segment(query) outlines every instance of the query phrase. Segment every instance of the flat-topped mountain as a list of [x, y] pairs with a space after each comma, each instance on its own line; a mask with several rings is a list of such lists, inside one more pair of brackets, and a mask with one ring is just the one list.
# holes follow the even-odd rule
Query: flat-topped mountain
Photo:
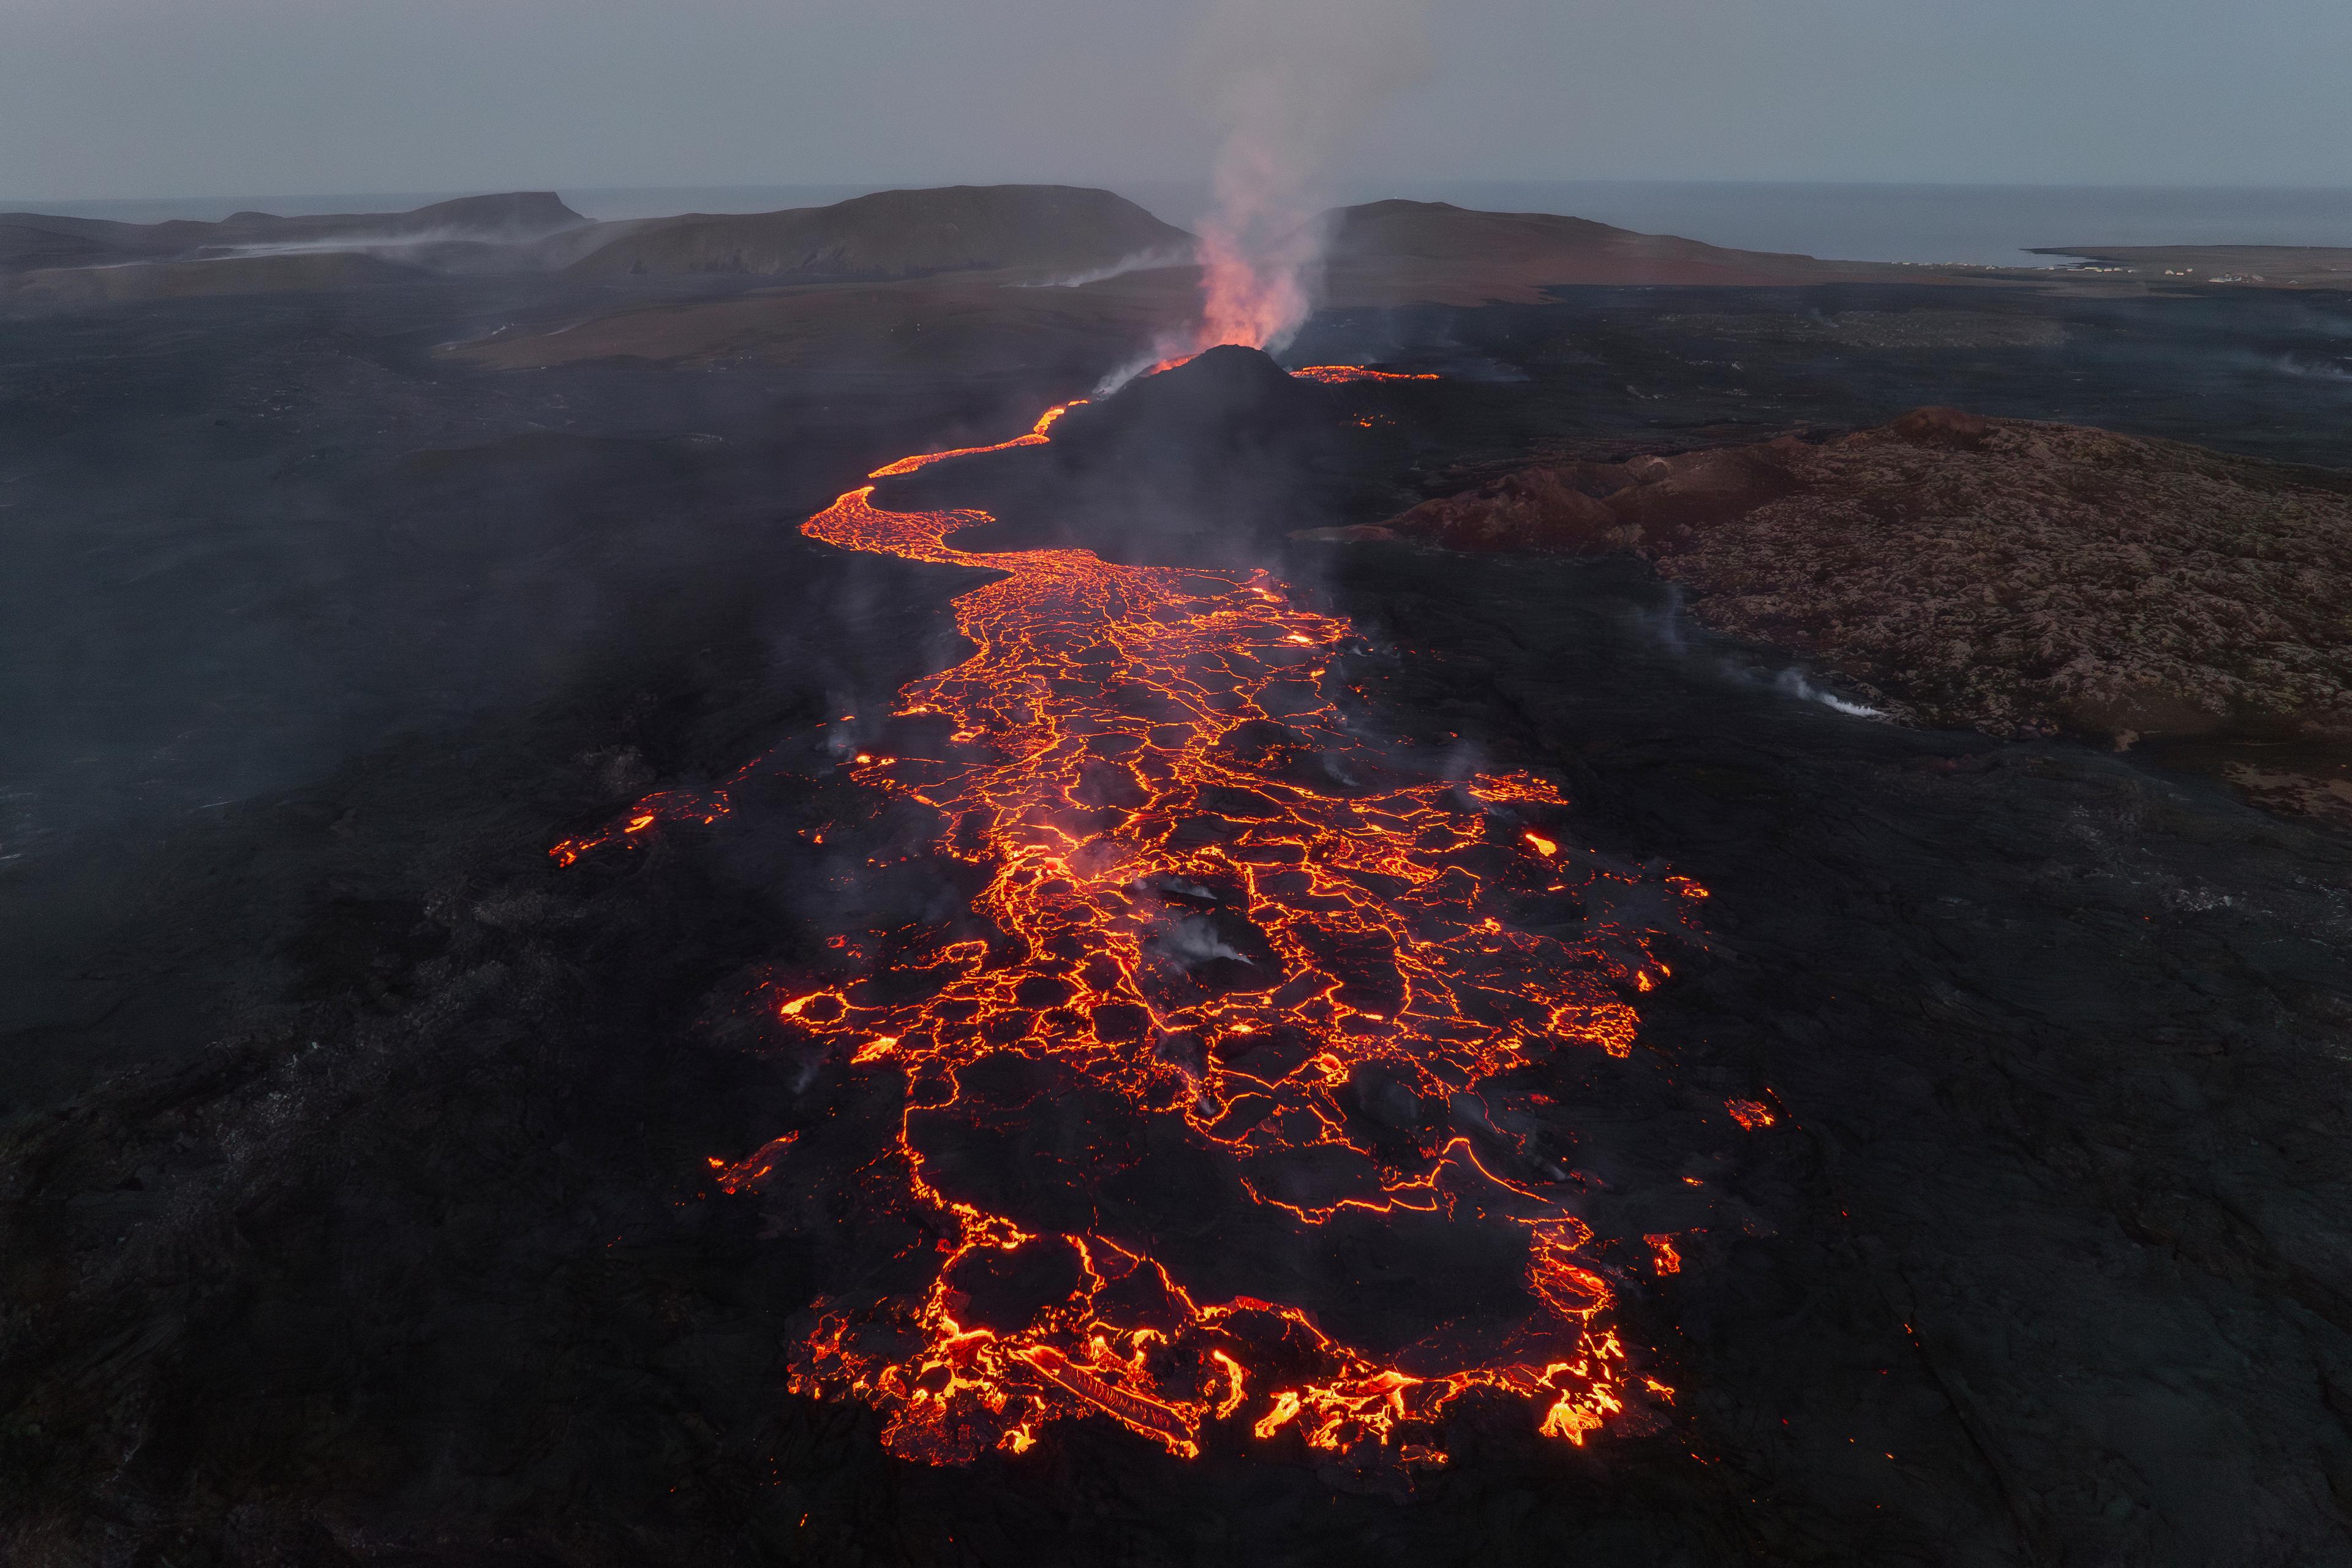
[[824, 206], [743, 216], [691, 215], [638, 224], [572, 266], [581, 274], [730, 273], [804, 279], [894, 278], [963, 269], [1035, 268], [1077, 272], [1152, 254], [1182, 260], [1192, 255], [1192, 237], [1107, 190], [1052, 185], [997, 185], [881, 192]]

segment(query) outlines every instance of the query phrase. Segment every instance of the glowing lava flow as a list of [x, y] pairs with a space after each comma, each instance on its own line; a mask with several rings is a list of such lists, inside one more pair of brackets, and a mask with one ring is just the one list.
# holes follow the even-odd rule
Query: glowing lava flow
[[[1665, 973], [1638, 936], [1601, 929], [1573, 939], [1515, 929], [1497, 911], [1566, 885], [1559, 841], [1525, 826], [1564, 805], [1554, 787], [1528, 775], [1434, 779], [1414, 753], [1352, 729], [1333, 689], [1332, 661], [1359, 639], [1347, 622], [1300, 607], [1267, 575], [1111, 564], [1081, 549], [966, 552], [950, 541], [988, 513], [879, 510], [869, 484], [806, 522], [807, 535], [840, 547], [1002, 574], [956, 602], [956, 624], [977, 651], [903, 691], [898, 713], [951, 731], [944, 758], [858, 756], [851, 773], [897, 809], [937, 814], [928, 855], [981, 882], [969, 922], [835, 939], [839, 952], [880, 959], [781, 980], [770, 1006], [785, 1035], [870, 1081], [901, 1079], [892, 1145], [859, 1156], [859, 1203], [937, 1240], [900, 1255], [928, 1286], [843, 1288], [816, 1303], [817, 1326], [792, 1357], [796, 1389], [867, 1400], [886, 1414], [885, 1443], [905, 1457], [961, 1462], [991, 1447], [1023, 1452], [1055, 1420], [1099, 1415], [1189, 1458], [1215, 1429], [1402, 1464], [1443, 1464], [1438, 1417], [1473, 1390], [1527, 1399], [1541, 1432], [1576, 1443], [1629, 1405], [1672, 1395], [1633, 1371], [1612, 1320], [1612, 1284], [1564, 1171], [1527, 1142], [1533, 1066], [1559, 1049], [1627, 1054], [1638, 1027], [1632, 1000]], [[1437, 1322], [1375, 1347], [1340, 1342], [1306, 1306], [1202, 1286], [1233, 1237], [1202, 1220], [1183, 1256], [1104, 1194], [1118, 1159], [1081, 1162], [1069, 1180], [1085, 1223], [1060, 1228], [992, 1203], [971, 1163], [942, 1165], [939, 1129], [959, 1119], [1006, 1121], [1005, 1078], [1024, 1074], [1029, 1096], [1097, 1097], [1202, 1179], [1276, 1251], [1342, 1224], [1474, 1230], [1505, 1264], [1506, 1321], [1473, 1334]], [[722, 1186], [761, 1188], [809, 1151], [785, 1138], [718, 1173]], [[878, 479], [957, 455], [944, 452], [889, 464]], [[1044, 442], [1059, 408], [1007, 447]], [[1682, 908], [1706, 895], [1677, 879]]]
[[1045, 412], [1028, 433], [992, 446], [955, 449], [905, 458], [873, 471], [867, 478], [876, 479], [905, 475], [946, 459], [1008, 450], [1047, 443], [1050, 427], [1072, 407], [1082, 405], [1086, 400], [1078, 399], [1070, 404], [1055, 405]]
[[1434, 373], [1389, 373], [1351, 365], [1318, 365], [1297, 368], [1289, 373], [1296, 378], [1328, 384], [1340, 384], [1360, 382], [1437, 381], [1442, 378]]

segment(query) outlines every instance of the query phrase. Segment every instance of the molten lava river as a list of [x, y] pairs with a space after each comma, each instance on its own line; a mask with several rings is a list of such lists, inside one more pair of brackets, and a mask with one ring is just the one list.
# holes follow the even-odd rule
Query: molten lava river
[[[1654, 1432], [1673, 1394], [1624, 1341], [1614, 1308], [1623, 1288], [1680, 1268], [1674, 1233], [1600, 1239], [1577, 1210], [1593, 1183], [1536, 1128], [1556, 1064], [1580, 1052], [1622, 1059], [1636, 1047], [1636, 1000], [1665, 977], [1646, 933], [1597, 921], [1512, 923], [1512, 910], [1572, 903], [1617, 874], [1560, 841], [1561, 795], [1535, 775], [1447, 773], [1432, 749], [1377, 738], [1336, 667], [1363, 644], [1348, 622], [1303, 607], [1265, 574], [1111, 564], [1081, 549], [970, 552], [951, 542], [986, 512], [886, 510], [868, 484], [803, 524], [832, 546], [1001, 574], [955, 602], [956, 624], [977, 651], [902, 692], [893, 723], [941, 736], [929, 759], [872, 749], [839, 762], [869, 812], [895, 822], [887, 857], [936, 868], [940, 908], [911, 923], [830, 936], [831, 970], [778, 973], [759, 1006], [776, 1047], [846, 1076], [880, 1111], [837, 1110], [740, 1160], [712, 1160], [717, 1184], [800, 1208], [786, 1223], [881, 1237], [811, 1305], [790, 1363], [795, 1390], [875, 1405], [891, 1451], [939, 1463], [1029, 1449], [1055, 1422], [1113, 1421], [1176, 1454], [1296, 1443], [1357, 1465], [1443, 1465], [1447, 1420], [1468, 1401], [1574, 1445], [1616, 1420]], [[604, 835], [556, 847], [561, 862], [675, 818], [715, 819], [726, 795], [651, 798]], [[1686, 923], [1705, 890], [1654, 873], [1654, 929]], [[1726, 1102], [1692, 1100], [1692, 1122], [1727, 1123]], [[1727, 1108], [1744, 1128], [1773, 1113], [1745, 1100]], [[877, 480], [967, 453], [904, 458]], [[1060, 408], [1008, 447], [1045, 443]]]

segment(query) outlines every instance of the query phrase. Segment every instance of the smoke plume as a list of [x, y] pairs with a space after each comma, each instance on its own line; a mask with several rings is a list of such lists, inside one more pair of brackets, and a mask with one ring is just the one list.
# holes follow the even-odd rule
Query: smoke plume
[[1214, 0], [1202, 35], [1195, 65], [1198, 100], [1207, 105], [1224, 132], [1213, 171], [1213, 207], [1200, 228], [1204, 300], [1195, 349], [1232, 343], [1277, 350], [1287, 344], [1314, 307], [1327, 237], [1317, 224], [1333, 157], [1387, 97], [1422, 71], [1427, 56], [1426, 0]]

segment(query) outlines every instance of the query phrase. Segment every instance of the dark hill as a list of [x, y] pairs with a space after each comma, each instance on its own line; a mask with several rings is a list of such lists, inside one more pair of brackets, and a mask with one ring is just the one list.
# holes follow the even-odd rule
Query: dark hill
[[1082, 270], [1150, 253], [1189, 253], [1192, 237], [1109, 191], [1064, 186], [1002, 185], [882, 192], [825, 206], [745, 216], [691, 215], [637, 226], [573, 266], [582, 274], [735, 273], [807, 279], [891, 278], [961, 269], [1022, 268]]
[[52, 217], [31, 214], [0, 214], [0, 273], [45, 268], [85, 265], [104, 259], [116, 252], [116, 245], [105, 230], [131, 227], [124, 225], [96, 225], [90, 221]]
[[1421, 300], [1468, 304], [1495, 300], [1543, 301], [1545, 288], [1567, 285], [1690, 285], [1748, 286], [1809, 283], [1899, 275], [1899, 270], [1873, 264], [1818, 260], [1808, 257], [1728, 249], [1675, 237], [1644, 235], [1579, 218], [1550, 214], [1482, 212], [1439, 203], [1389, 200], [1330, 211], [1323, 219], [1330, 233], [1327, 303], [1350, 305]]
[[[0, 273], [194, 258], [278, 247], [365, 249], [371, 247], [437, 242], [519, 247], [588, 225], [590, 221], [570, 208], [552, 191], [482, 195], [456, 199], [402, 213], [341, 214], [285, 216], [247, 210], [217, 222], [182, 219], [149, 224], [27, 213], [0, 213]], [[537, 265], [518, 253], [517, 265]]]
[[1055, 445], [1076, 456], [1111, 444], [1129, 444], [1139, 439], [1181, 447], [1188, 454], [1261, 449], [1290, 439], [1320, 425], [1328, 416], [1328, 401], [1318, 386], [1294, 378], [1261, 350], [1227, 344], [1209, 350], [1174, 368], [1136, 380], [1109, 398], [1074, 409], [1055, 435]]
[[569, 207], [555, 192], [528, 192], [470, 196], [436, 204], [395, 216], [383, 225], [383, 231], [394, 234], [446, 233], [457, 237], [519, 240], [537, 238], [586, 225], [591, 221]]
[[1500, 260], [1515, 260], [1529, 256], [1588, 253], [1648, 237], [1586, 219], [1555, 214], [1492, 212], [1462, 208], [1447, 203], [1390, 199], [1336, 210], [1326, 218], [1331, 225], [1330, 257], [1335, 259], [1391, 258], [1454, 258], [1467, 244], [1477, 243]]
[[223, 245], [268, 244], [331, 237], [359, 240], [430, 237], [509, 243], [526, 242], [588, 225], [591, 221], [567, 206], [555, 192], [530, 192], [487, 195], [457, 198], [400, 213], [309, 215], [292, 217], [251, 211], [237, 213], [216, 224], [177, 221], [148, 226], [117, 226], [123, 228], [145, 227], [160, 240]]

